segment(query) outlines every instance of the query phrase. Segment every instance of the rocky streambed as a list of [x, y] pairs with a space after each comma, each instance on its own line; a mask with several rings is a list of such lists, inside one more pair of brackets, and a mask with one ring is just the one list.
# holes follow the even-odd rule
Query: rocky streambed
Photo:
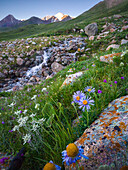
[[[62, 40], [58, 39], [60, 38], [55, 38], [55, 41], [50, 41], [49, 39], [33, 38], [28, 38], [26, 41], [25, 39], [13, 41], [14, 42], [4, 42], [6, 41], [1, 42], [0, 47], [2, 50], [0, 58], [0, 92], [5, 91], [14, 91], [22, 89], [26, 85], [33, 85], [41, 83], [44, 80], [51, 77], [71, 63], [77, 61], [79, 56], [78, 53], [83, 50], [85, 50], [86, 45], [85, 40], [87, 38], [68, 36], [70, 37], [65, 38]], [[45, 46], [46, 41], [47, 45]]]

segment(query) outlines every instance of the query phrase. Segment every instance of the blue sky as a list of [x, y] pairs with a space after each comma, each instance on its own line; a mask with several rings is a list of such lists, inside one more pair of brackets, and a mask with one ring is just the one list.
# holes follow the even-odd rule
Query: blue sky
[[75, 17], [81, 14], [89, 9], [102, 0], [0, 0], [0, 20], [2, 19], [9, 14], [12, 14], [15, 18], [20, 19], [27, 19], [33, 16], [35, 16], [41, 18], [47, 15], [54, 15], [59, 12], [61, 12], [65, 14], [69, 14], [71, 16], [75, 16]]

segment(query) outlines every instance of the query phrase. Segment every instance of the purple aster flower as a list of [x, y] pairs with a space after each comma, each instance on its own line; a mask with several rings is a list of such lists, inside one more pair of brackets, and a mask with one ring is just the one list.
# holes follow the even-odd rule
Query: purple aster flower
[[0, 159], [0, 164], [4, 164], [6, 162], [4, 161], [10, 159], [8, 157], [4, 157]]
[[110, 85], [111, 87], [113, 86], [111, 85]]
[[105, 78], [103, 82], [107, 83], [107, 80]]
[[94, 64], [91, 66], [95, 67], [97, 65]]
[[121, 77], [121, 79], [124, 79], [124, 77]]
[[76, 93], [74, 93], [73, 98], [73, 99], [72, 103], [76, 102], [74, 103], [79, 103], [81, 98], [86, 96], [84, 95], [86, 94], [82, 93], [82, 91], [76, 91]]
[[82, 111], [84, 112], [86, 107], [87, 111], [90, 109], [90, 105], [94, 105], [93, 102], [94, 104], [94, 100], [90, 100], [91, 98], [90, 99], [87, 95], [87, 97], [85, 96], [81, 98], [79, 103], [80, 107], [78, 108], [83, 108]]
[[61, 170], [61, 167], [53, 163], [53, 161], [51, 161], [45, 165], [43, 169], [44, 170], [53, 169], [57, 170]]
[[64, 163], [65, 161], [66, 165], [70, 165], [70, 164], [78, 162], [76, 161], [82, 158], [80, 157], [82, 157], [86, 159], [90, 159], [84, 155], [83, 156], [84, 150], [83, 148], [82, 150], [82, 146], [78, 146], [78, 147], [73, 143], [69, 143], [71, 144], [67, 145], [66, 150], [65, 149], [62, 153], [62, 158]]
[[116, 84], [117, 84], [117, 81], [113, 82]]
[[13, 132], [13, 130], [9, 130], [9, 132]]
[[88, 86], [83, 90], [90, 93], [94, 93], [95, 92], [95, 88], [92, 88], [92, 86]]
[[1, 109], [4, 110], [4, 108]]
[[2, 124], [5, 124], [4, 120], [3, 122], [2, 120]]
[[98, 93], [102, 93], [102, 91], [100, 90], [98, 90]]

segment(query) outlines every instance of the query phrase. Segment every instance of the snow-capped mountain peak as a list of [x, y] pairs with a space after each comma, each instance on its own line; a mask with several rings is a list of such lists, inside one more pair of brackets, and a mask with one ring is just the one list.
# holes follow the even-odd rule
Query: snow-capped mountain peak
[[60, 12], [55, 15], [54, 16], [60, 20], [58, 21], [61, 21], [64, 15], [64, 14]]
[[47, 20], [51, 18], [52, 16], [49, 15], [44, 17], [43, 16], [42, 20]]

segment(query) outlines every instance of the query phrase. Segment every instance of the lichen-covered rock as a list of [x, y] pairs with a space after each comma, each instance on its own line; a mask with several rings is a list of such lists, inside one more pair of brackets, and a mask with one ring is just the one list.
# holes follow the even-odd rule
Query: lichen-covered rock
[[113, 62], [113, 57], [115, 56], [119, 56], [123, 53], [112, 53], [114, 54], [103, 55], [105, 56], [100, 56], [100, 61], [107, 62]]
[[75, 79], [78, 79], [81, 75], [82, 77], [83, 72], [78, 72], [74, 74], [71, 74], [66, 78], [61, 87], [63, 87], [63, 86], [71, 84], [75, 81], [77, 80]]
[[108, 46], [106, 50], [107, 51], [111, 48], [118, 49], [120, 45], [114, 44], [112, 44]]
[[128, 95], [119, 98], [111, 102], [106, 109], [102, 112], [97, 120], [93, 122], [89, 128], [87, 128], [83, 134], [75, 143], [77, 146], [81, 146], [81, 144], [84, 148], [84, 154], [89, 157], [89, 160], [83, 161], [81, 161], [80, 165], [85, 167], [84, 168], [84, 169], [91, 168], [88, 170], [93, 170], [98, 168], [102, 165], [106, 165], [104, 164], [110, 165], [116, 162], [119, 169], [125, 164], [128, 164], [128, 150], [127, 146], [128, 142]]

